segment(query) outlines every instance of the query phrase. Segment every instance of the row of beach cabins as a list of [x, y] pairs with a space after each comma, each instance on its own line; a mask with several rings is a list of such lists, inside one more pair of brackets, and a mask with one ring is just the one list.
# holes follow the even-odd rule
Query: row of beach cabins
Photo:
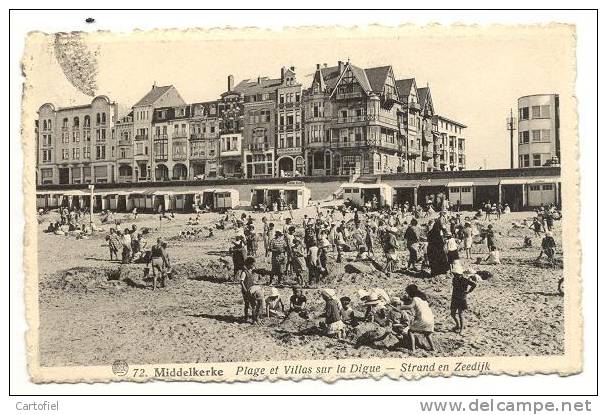
[[[140, 188], [127, 190], [115, 189], [99, 189], [94, 191], [92, 198], [95, 210], [109, 209], [120, 212], [129, 212], [136, 208], [141, 212], [165, 210], [192, 212], [199, 208], [220, 211], [241, 207], [265, 205], [271, 208], [274, 203], [284, 207], [289, 205], [294, 209], [306, 207], [313, 200], [344, 199], [355, 205], [362, 206], [373, 201], [379, 207], [407, 202], [411, 205], [437, 204], [439, 200], [447, 199], [451, 205], [457, 205], [464, 209], [477, 209], [487, 202], [506, 204], [514, 211], [530, 209], [544, 205], [561, 204], [561, 175], [550, 174], [530, 175], [515, 177], [486, 176], [456, 180], [448, 177], [425, 179], [381, 179], [374, 183], [359, 181], [344, 183], [335, 181], [335, 187], [331, 188], [331, 181], [305, 183], [301, 181], [273, 184], [248, 185], [244, 183], [238, 183], [240, 191], [233, 188], [218, 186], [207, 188], [199, 186], [159, 189]], [[61, 207], [89, 207], [91, 203], [91, 192], [84, 190], [57, 190], [37, 190], [37, 208], [51, 209]]]
[[[242, 205], [239, 191], [231, 188], [194, 188], [177, 190], [153, 189], [121, 190], [101, 190], [92, 192], [83, 190], [65, 190], [37, 191], [36, 208], [41, 209], [52, 209], [61, 207], [76, 208], [89, 208], [92, 200], [95, 211], [108, 209], [119, 212], [130, 212], [135, 208], [140, 212], [176, 211], [193, 212], [199, 209], [203, 210], [224, 211], [236, 208]], [[271, 206], [273, 202], [283, 201], [294, 209], [301, 208], [307, 206], [310, 200], [310, 190], [303, 185], [287, 185], [285, 186], [261, 186], [251, 189], [250, 206], [257, 206], [261, 204]]]

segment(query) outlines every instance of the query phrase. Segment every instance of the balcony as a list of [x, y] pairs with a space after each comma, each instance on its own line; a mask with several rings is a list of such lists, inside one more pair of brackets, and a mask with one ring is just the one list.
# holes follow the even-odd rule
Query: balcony
[[330, 142], [326, 141], [320, 141], [318, 142], [310, 142], [306, 143], [306, 147], [308, 148], [315, 149], [320, 149], [329, 148], [330, 146]]
[[172, 138], [177, 139], [183, 138], [187, 138], [188, 136], [187, 132], [183, 131], [179, 132], [173, 132]]
[[120, 146], [131, 146], [132, 144], [132, 140], [129, 138], [125, 139], [119, 139], [118, 144]]
[[421, 149], [418, 147], [409, 147], [407, 152], [407, 156], [410, 158], [415, 158], [420, 156], [421, 154]]
[[150, 137], [146, 134], [138, 134], [140, 135], [135, 135], [135, 140], [139, 141], [144, 140], [148, 140], [149, 138]]
[[336, 95], [336, 99], [339, 100], [358, 99], [362, 98], [363, 96], [362, 92], [346, 92], [340, 93], [339, 91]]
[[187, 154], [175, 154], [174, 152], [172, 159], [175, 161], [180, 161], [187, 160]]
[[334, 148], [355, 148], [364, 147], [368, 146], [368, 142], [366, 140], [362, 140], [344, 141], [333, 140], [332, 142], [331, 140], [331, 147]]
[[363, 115], [359, 115], [361, 116], [338, 117], [333, 118], [332, 121], [337, 123], [338, 124], [348, 124], [363, 123], [369, 121], [371, 116]]
[[279, 132], [291, 132], [296, 131], [301, 129], [301, 125], [299, 123], [295, 123], [297, 124], [284, 125], [276, 127], [276, 131]]
[[148, 154], [135, 154], [134, 156], [134, 160], [139, 161], [148, 161], [150, 157], [149, 156]]
[[301, 100], [300, 102], [291, 102], [279, 103], [278, 105], [278, 109], [290, 109], [300, 105], [301, 104]]
[[154, 136], [154, 140], [168, 140], [168, 135], [166, 134], [159, 134], [161, 135], [156, 135]]
[[302, 147], [288, 147], [284, 148], [276, 148], [276, 154], [280, 156], [283, 155], [301, 155], [302, 153]]
[[411, 110], [418, 111], [422, 110], [421, 109], [421, 107], [419, 103], [414, 102], [411, 102], [407, 103], [407, 108]]
[[213, 139], [215, 139], [219, 137], [219, 133], [218, 132], [210, 133], [205, 133], [199, 132], [201, 133], [191, 133], [190, 135], [190, 139], [193, 140]]
[[157, 162], [167, 162], [168, 160], [168, 154], [155, 154], [154, 156], [154, 160]]
[[399, 150], [399, 146], [397, 142], [393, 143], [383, 140], [381, 140], [375, 143], [375, 144], [371, 142], [368, 144], [373, 145], [374, 145], [378, 147], [393, 150]]
[[269, 143], [258, 143], [254, 144], [249, 144], [248, 147], [249, 151], [267, 151], [271, 149], [271, 147]]
[[133, 158], [129, 153], [127, 153], [123, 156], [118, 156], [116, 161], [119, 163], [124, 163], [129, 164], [132, 162]]

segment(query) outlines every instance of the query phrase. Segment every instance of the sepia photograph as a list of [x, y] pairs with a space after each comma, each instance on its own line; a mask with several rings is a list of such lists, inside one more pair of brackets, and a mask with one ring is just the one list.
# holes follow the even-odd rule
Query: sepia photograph
[[327, 380], [366, 377], [418, 378], [425, 376], [554, 373], [569, 375], [582, 371], [582, 322], [580, 299], [579, 194], [575, 26], [556, 23], [545, 25], [413, 25], [403, 21], [401, 26], [335, 27], [294, 27], [272, 32], [254, 28], [28, 33], [23, 54], [22, 142], [24, 162], [25, 238], [28, 369], [33, 382], [182, 380], [219, 381], [313, 378]]

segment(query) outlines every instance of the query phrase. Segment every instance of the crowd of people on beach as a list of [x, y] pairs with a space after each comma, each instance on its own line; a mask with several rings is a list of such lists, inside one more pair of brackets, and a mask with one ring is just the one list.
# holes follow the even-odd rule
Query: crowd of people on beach
[[[433, 350], [434, 314], [427, 295], [414, 284], [408, 284], [400, 294], [390, 296], [380, 287], [358, 291], [358, 303], [346, 296], [341, 296], [332, 288], [335, 263], [366, 264], [371, 271], [381, 271], [387, 276], [398, 274], [433, 278], [441, 275], [450, 277], [452, 289], [450, 311], [454, 324], [453, 330], [461, 333], [465, 326], [465, 311], [468, 307], [467, 297], [481, 281], [491, 277], [491, 271], [476, 271], [471, 265], [501, 265], [500, 244], [490, 220], [498, 221], [510, 212], [509, 206], [486, 202], [475, 212], [465, 215], [459, 205], [428, 203], [426, 207], [405, 203], [379, 207], [377, 201], [357, 207], [347, 199], [344, 204], [325, 207], [315, 206], [316, 216], [296, 220], [289, 206], [276, 207], [280, 217], [264, 215], [257, 224], [259, 214], [228, 212], [221, 214], [213, 227], [204, 228], [205, 237], [215, 237], [214, 230], [232, 230], [234, 236], [229, 243], [233, 266], [232, 280], [240, 286], [244, 305], [244, 319], [256, 324], [263, 317], [287, 318], [293, 312], [308, 320], [315, 316], [303, 289], [317, 290], [325, 305], [321, 313], [322, 323], [319, 327], [326, 336], [344, 338], [348, 327], [367, 320], [389, 328], [399, 337], [409, 336], [414, 349], [416, 334], [425, 339], [429, 350]], [[109, 210], [100, 213], [100, 222], [111, 226], [105, 238], [108, 243], [110, 260], [115, 261], [146, 264], [145, 275], [153, 277], [153, 289], [165, 286], [172, 273], [167, 243], [159, 237], [154, 245], [148, 245], [149, 228], [138, 230], [136, 224], [121, 229]], [[531, 223], [513, 224], [513, 228], [527, 228], [533, 230], [533, 236], [542, 238], [537, 262], [545, 256], [551, 266], [555, 263], [556, 244], [553, 234], [554, 221], [560, 219], [560, 213], [554, 205], [538, 208]], [[95, 229], [85, 224], [86, 209], [59, 208], [60, 220], [50, 224], [47, 231], [59, 235], [77, 231], [82, 235], [88, 235]], [[200, 228], [200, 212], [188, 219], [189, 230], [181, 231], [180, 237], [191, 237], [203, 232]], [[287, 302], [282, 300], [279, 288], [289, 285], [293, 291]], [[531, 236], [525, 235], [523, 247], [531, 247], [533, 243]], [[175, 218], [172, 213], [160, 212], [159, 220]], [[270, 269], [256, 267], [264, 262], [269, 257]], [[563, 283], [562, 278], [559, 282], [559, 292]]]
[[[490, 278], [492, 274], [488, 270], [477, 271], [471, 267], [464, 267], [464, 255], [466, 261], [473, 259], [472, 245], [487, 246], [479, 251], [486, 253], [475, 258], [474, 265], [501, 265], [498, 237], [491, 224], [484, 225], [478, 211], [472, 217], [463, 217], [459, 210], [446, 207], [433, 216], [431, 207], [425, 209], [405, 204], [378, 209], [350, 207], [346, 204], [323, 211], [317, 207], [317, 218], [305, 217], [298, 224], [289, 216], [278, 226], [265, 217], [261, 218], [261, 233], [257, 232], [254, 218], [244, 213], [239, 219], [234, 219], [236, 234], [232, 242], [233, 276], [240, 284], [244, 305], [244, 318], [254, 323], [262, 317], [285, 317], [292, 312], [308, 317], [307, 300], [301, 290], [306, 288], [330, 287], [332, 282], [329, 260], [332, 256], [337, 264], [344, 261], [344, 253], [353, 251], [356, 255], [350, 263], [367, 261], [380, 268], [388, 276], [395, 272], [432, 277], [448, 274], [452, 281], [451, 315], [455, 323], [453, 330], [461, 333], [464, 327], [464, 311], [468, 308], [466, 298], [481, 280]], [[360, 295], [360, 302], [369, 309], [362, 320], [390, 322], [400, 335], [420, 333], [427, 339], [428, 347], [432, 350], [433, 314], [426, 297], [415, 285], [409, 285], [402, 296], [376, 298], [378, 289], [368, 295]], [[350, 298], [339, 297], [333, 288], [318, 288], [326, 304], [323, 328], [327, 335], [341, 337], [348, 322], [354, 321]], [[538, 260], [544, 255], [553, 263], [556, 244], [551, 234], [557, 207], [539, 208], [533, 222], [541, 225], [535, 232], [544, 234]], [[498, 221], [509, 209], [489, 202], [485, 205], [484, 218], [488, 222], [493, 214]], [[277, 288], [286, 284], [293, 285], [293, 294], [287, 303], [281, 299]], [[270, 256], [271, 270], [256, 269], [257, 258]], [[401, 247], [406, 248], [409, 254], [403, 269], [400, 256]], [[398, 321], [383, 317], [387, 310], [389, 315], [401, 315], [402, 320]], [[263, 275], [268, 275], [268, 281], [261, 281]], [[263, 250], [258, 249], [259, 242], [263, 245]], [[270, 291], [265, 293], [266, 283]]]

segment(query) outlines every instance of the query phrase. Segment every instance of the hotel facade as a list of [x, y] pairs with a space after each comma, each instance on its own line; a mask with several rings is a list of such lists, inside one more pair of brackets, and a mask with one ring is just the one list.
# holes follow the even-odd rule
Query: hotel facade
[[56, 109], [51, 103], [40, 106], [36, 122], [37, 154], [37, 184], [116, 183], [197, 180], [220, 177], [257, 178], [333, 175], [354, 176], [378, 174], [465, 170], [465, 125], [437, 114], [429, 86], [418, 88], [415, 78], [397, 79], [391, 66], [361, 68], [349, 62], [338, 61], [337, 65], [317, 64], [310, 86], [306, 87], [299, 81], [294, 67], [281, 67], [279, 76], [243, 80], [235, 86], [233, 76], [228, 76], [227, 89], [217, 100], [187, 104], [174, 86], [154, 86], [125, 114], [118, 114], [118, 106], [106, 96], [95, 97], [89, 105]]

